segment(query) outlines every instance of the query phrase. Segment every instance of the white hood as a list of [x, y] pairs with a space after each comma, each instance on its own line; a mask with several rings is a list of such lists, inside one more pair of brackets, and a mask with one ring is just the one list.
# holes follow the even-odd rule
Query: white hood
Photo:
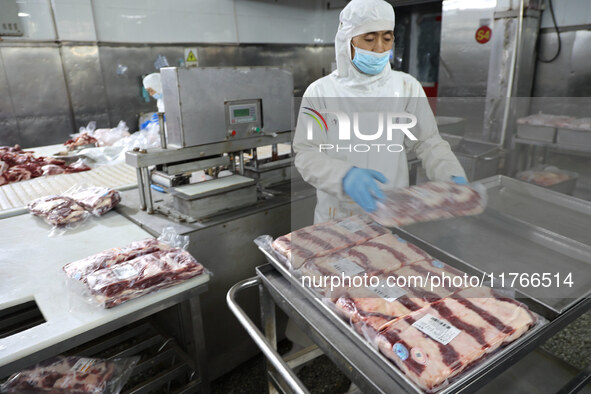
[[373, 90], [374, 84], [381, 84], [386, 82], [386, 79], [391, 77], [391, 70], [389, 66], [386, 66], [383, 71], [376, 75], [369, 75], [362, 73], [355, 68], [351, 59], [351, 41], [353, 37], [370, 32], [388, 30], [393, 31], [395, 24], [395, 15], [392, 6], [383, 0], [352, 0], [340, 13], [340, 21], [337, 33], [335, 39], [335, 47], [337, 67], [336, 76], [339, 82], [349, 87], [355, 87], [364, 90]]

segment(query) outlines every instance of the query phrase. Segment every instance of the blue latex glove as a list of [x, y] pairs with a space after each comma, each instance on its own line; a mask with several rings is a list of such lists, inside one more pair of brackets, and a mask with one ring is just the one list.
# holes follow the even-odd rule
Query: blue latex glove
[[459, 185], [468, 185], [468, 182], [466, 178], [461, 176], [452, 176], [451, 178], [453, 182]]
[[368, 212], [372, 212], [376, 209], [375, 198], [384, 199], [385, 197], [375, 181], [376, 180], [382, 183], [387, 181], [386, 177], [378, 171], [353, 167], [345, 176], [343, 179], [343, 188], [346, 194], [366, 211]]

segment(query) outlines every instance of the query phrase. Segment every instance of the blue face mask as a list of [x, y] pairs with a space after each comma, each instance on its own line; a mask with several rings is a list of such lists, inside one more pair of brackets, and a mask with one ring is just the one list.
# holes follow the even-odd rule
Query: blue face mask
[[389, 62], [390, 55], [391, 51], [387, 51], [382, 53], [378, 53], [354, 47], [355, 51], [355, 54], [352, 62], [358, 69], [360, 71], [367, 74], [374, 75], [380, 73]]
[[153, 96], [153, 98], [157, 100], [162, 99], [162, 94], [160, 93], [155, 93]]

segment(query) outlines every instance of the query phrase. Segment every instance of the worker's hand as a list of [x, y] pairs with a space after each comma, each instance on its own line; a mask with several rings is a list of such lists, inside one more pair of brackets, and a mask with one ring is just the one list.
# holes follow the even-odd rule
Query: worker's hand
[[375, 181], [383, 183], [387, 181], [386, 177], [378, 171], [353, 167], [345, 176], [343, 179], [343, 188], [346, 194], [366, 211], [369, 212], [373, 212], [376, 208], [375, 199], [384, 199], [385, 197]]
[[468, 182], [466, 178], [461, 176], [452, 176], [451, 178], [453, 182], [459, 185], [468, 185]]

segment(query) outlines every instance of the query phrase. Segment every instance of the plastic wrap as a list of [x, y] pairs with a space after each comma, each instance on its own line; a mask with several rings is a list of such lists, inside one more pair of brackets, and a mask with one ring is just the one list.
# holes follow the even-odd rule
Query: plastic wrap
[[120, 194], [115, 190], [107, 187], [103, 187], [83, 185], [75, 185], [61, 194], [72, 199], [89, 212], [96, 216], [101, 216], [116, 206], [121, 200]]
[[111, 146], [120, 140], [129, 136], [130, 136], [129, 129], [126, 124], [122, 119], [115, 128], [96, 129], [93, 134], [94, 138], [96, 138], [98, 142], [98, 146], [102, 147], [107, 146]]
[[572, 178], [574, 175], [568, 172], [559, 170], [557, 167], [550, 166], [546, 166], [520, 172], [516, 174], [516, 178], [522, 180], [542, 186], [552, 186], [566, 181]]
[[70, 198], [62, 196], [50, 195], [33, 200], [28, 203], [27, 207], [30, 213], [41, 218], [47, 223], [53, 227], [50, 235], [58, 235], [58, 233], [75, 228], [88, 218], [89, 214], [83, 207]]
[[89, 302], [103, 308], [111, 308], [128, 300], [133, 299], [162, 288], [169, 287], [201, 274], [206, 270], [183, 248], [188, 246], [188, 237], [176, 234], [168, 227], [159, 239], [148, 239], [135, 242], [125, 247], [107, 250], [81, 260], [67, 264], [63, 268], [68, 280], [68, 286], [72, 292], [79, 293]]
[[370, 215], [377, 222], [387, 227], [402, 226], [422, 222], [451, 218], [459, 216], [476, 215], [482, 213], [486, 207], [487, 199], [486, 189], [481, 185], [477, 184], [467, 185], [459, 185], [452, 182], [429, 182], [407, 188], [401, 188], [385, 191], [386, 199], [378, 202], [376, 211]]
[[389, 231], [375, 223], [366, 216], [352, 216], [347, 218], [336, 220], [307, 227], [300, 229], [286, 235], [279, 237], [273, 242], [272, 247], [289, 261], [289, 269], [299, 269], [305, 261], [311, 258], [327, 255], [342, 249], [363, 243], [368, 240], [384, 234], [389, 233]]
[[34, 393], [75, 394], [118, 394], [128, 380], [135, 365], [139, 362], [139, 357], [125, 358], [107, 360], [78, 357], [67, 357], [59, 356], [40, 363], [34, 367], [14, 374], [0, 387], [1, 393], [20, 394]]

